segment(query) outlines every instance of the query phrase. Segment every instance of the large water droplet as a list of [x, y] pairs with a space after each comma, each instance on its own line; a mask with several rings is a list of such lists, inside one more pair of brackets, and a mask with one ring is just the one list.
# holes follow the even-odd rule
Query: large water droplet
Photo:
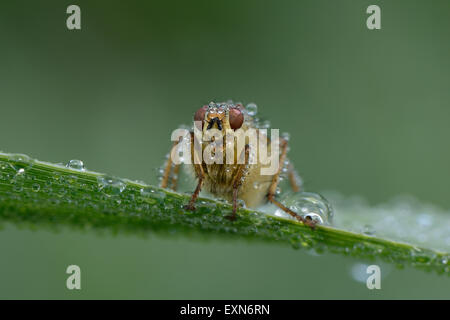
[[310, 212], [302, 216], [308, 220], [311, 220], [315, 222], [315, 223], [322, 224], [324, 223], [324, 221], [321, 215], [317, 213], [313, 212]]
[[310, 192], [302, 192], [300, 193], [289, 193], [284, 196], [280, 201], [285, 205], [298, 214], [306, 218], [312, 219], [314, 221], [321, 224], [332, 224], [333, 210], [330, 204], [324, 197], [319, 194]]
[[66, 165], [66, 167], [76, 170], [84, 171], [85, 169], [83, 161], [74, 159], [72, 160], [70, 160]]

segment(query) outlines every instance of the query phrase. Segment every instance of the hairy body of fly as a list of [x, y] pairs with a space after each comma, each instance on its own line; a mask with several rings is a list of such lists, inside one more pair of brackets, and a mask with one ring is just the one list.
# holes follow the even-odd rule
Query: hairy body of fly
[[[259, 129], [255, 126], [252, 117], [245, 113], [242, 104], [232, 104], [225, 103], [217, 104], [213, 102], [198, 109], [194, 116], [194, 132], [190, 132], [191, 140], [191, 167], [197, 181], [197, 186], [191, 197], [189, 204], [184, 207], [188, 210], [195, 210], [195, 203], [201, 190], [204, 190], [218, 197], [232, 202], [233, 206], [232, 215], [228, 217], [232, 220], [236, 219], [237, 199], [243, 200], [248, 207], [255, 208], [269, 201], [298, 220], [314, 228], [315, 222], [310, 219], [307, 220], [275, 199], [276, 190], [281, 169], [286, 159], [287, 147], [287, 141], [282, 139], [275, 144], [278, 150], [271, 150], [273, 146], [268, 136], [259, 133]], [[227, 139], [232, 138], [235, 143], [235, 135], [250, 130], [255, 130], [257, 141], [250, 142], [251, 138], [247, 136], [244, 151], [238, 143], [228, 144]], [[168, 187], [172, 163], [170, 157], [164, 171], [161, 187]], [[288, 173], [292, 188], [295, 192], [299, 191], [299, 185], [295, 182], [293, 167], [289, 166]], [[261, 161], [262, 152], [257, 149], [261, 146], [266, 146], [264, 153], [271, 154], [269, 164]], [[174, 167], [174, 175], [172, 179], [172, 187], [176, 189], [178, 167], [178, 163]], [[227, 161], [227, 150], [232, 144], [234, 161]], [[262, 174], [262, 169], [274, 169], [273, 162], [274, 158], [277, 160], [274, 171], [268, 174]], [[207, 147], [212, 159], [205, 162], [203, 158]], [[222, 143], [216, 143], [216, 139], [222, 139]], [[173, 151], [178, 143], [174, 143]], [[217, 157], [222, 157], [221, 162]]]
[[[238, 156], [245, 158], [242, 154], [246, 150], [238, 150], [238, 144], [234, 143], [230, 146], [226, 141], [226, 136], [223, 145], [222, 154], [223, 156], [222, 163], [217, 163], [207, 164], [203, 160], [201, 166], [203, 170], [204, 180], [202, 189], [218, 197], [229, 201], [233, 201], [233, 191], [236, 181], [239, 185], [237, 197], [245, 202], [246, 206], [255, 208], [267, 201], [266, 197], [273, 179], [273, 175], [261, 175], [260, 173], [263, 166], [260, 162], [259, 156], [255, 164], [244, 164], [243, 174], [240, 176], [240, 166], [237, 162]], [[234, 159], [233, 164], [226, 163], [226, 148], [233, 146]], [[191, 165], [197, 179], [199, 179], [202, 173], [199, 167], [195, 165]], [[267, 150], [270, 154], [271, 148], [270, 139], [264, 135]], [[251, 128], [248, 123], [244, 123], [241, 128], [245, 131]], [[191, 144], [192, 163], [194, 163], [194, 144]], [[203, 143], [201, 152], [202, 156], [207, 144]], [[258, 154], [258, 149], [249, 151], [249, 153]], [[222, 124], [225, 129], [228, 126], [225, 119]], [[259, 130], [255, 128], [256, 136], [258, 136]], [[257, 148], [257, 146], [249, 145], [249, 148]]]

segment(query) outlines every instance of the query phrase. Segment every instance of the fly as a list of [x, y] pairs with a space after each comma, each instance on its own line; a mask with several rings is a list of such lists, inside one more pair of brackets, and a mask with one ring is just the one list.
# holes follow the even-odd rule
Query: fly
[[[256, 208], [266, 202], [272, 203], [299, 221], [313, 228], [316, 222], [309, 217], [305, 218], [284, 205], [276, 199], [276, 192], [280, 176], [287, 158], [288, 141], [282, 138], [274, 139], [266, 134], [263, 129], [257, 127], [253, 117], [246, 112], [242, 104], [224, 103], [211, 103], [197, 110], [194, 115], [194, 129], [189, 132], [190, 139], [190, 154], [188, 166], [193, 170], [197, 185], [185, 209], [195, 211], [195, 204], [201, 190], [205, 190], [216, 196], [232, 202], [232, 214], [226, 217], [235, 221], [238, 200], [243, 200], [248, 208]], [[180, 163], [175, 163], [172, 157], [182, 139], [174, 143], [168, 160], [163, 171], [161, 187], [177, 190], [177, 179]], [[300, 192], [300, 187], [295, 178], [296, 173], [290, 161], [289, 166], [286, 168], [292, 190], [296, 192]], [[264, 157], [264, 150], [275, 156], [278, 164], [273, 171], [267, 170], [268, 165]], [[203, 156], [209, 150], [211, 157], [216, 157], [213, 163]], [[258, 139], [258, 143], [252, 142], [249, 132], [254, 133]], [[239, 138], [243, 137], [244, 143], [239, 144]], [[223, 144], [217, 143], [222, 139], [227, 141]], [[259, 188], [253, 188], [256, 183]], [[229, 151], [233, 156], [228, 157]], [[212, 139], [207, 139], [212, 135]]]

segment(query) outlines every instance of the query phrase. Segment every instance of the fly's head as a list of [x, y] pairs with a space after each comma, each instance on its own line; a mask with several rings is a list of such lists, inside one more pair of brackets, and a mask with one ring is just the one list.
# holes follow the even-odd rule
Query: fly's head
[[194, 120], [197, 128], [203, 132], [203, 135], [208, 135], [211, 129], [217, 129], [223, 137], [225, 135], [227, 130], [235, 130], [240, 129], [244, 121], [244, 116], [242, 104], [216, 103], [212, 102], [208, 105], [206, 105], [197, 110], [194, 116]]

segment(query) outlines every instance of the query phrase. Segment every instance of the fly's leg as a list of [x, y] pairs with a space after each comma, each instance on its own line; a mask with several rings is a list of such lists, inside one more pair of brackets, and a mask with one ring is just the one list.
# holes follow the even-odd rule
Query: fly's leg
[[194, 211], [195, 209], [195, 202], [202, 188], [205, 176], [205, 172], [202, 164], [198, 164], [199, 162], [197, 158], [197, 153], [195, 149], [194, 148], [194, 133], [191, 132], [191, 151], [192, 161], [194, 164], [194, 169], [198, 179], [198, 182], [195, 190], [191, 197], [191, 198], [188, 204], [183, 207], [187, 210]]
[[177, 189], [178, 177], [180, 165], [178, 164], [176, 164], [173, 169], [173, 173], [171, 183], [171, 187], [175, 192]]
[[[283, 165], [280, 165], [277, 172], [273, 177], [272, 182], [269, 188], [269, 191], [267, 197], [269, 201], [299, 221], [313, 228], [315, 227], [315, 222], [311, 220], [304, 218], [295, 212], [291, 210], [275, 199], [276, 188], [277, 188], [279, 181], [279, 176]], [[281, 153], [279, 161], [280, 164], [283, 164], [285, 160], [287, 152], [287, 140], [281, 140], [280, 145]]]
[[242, 179], [245, 172], [245, 168], [249, 161], [249, 156], [250, 146], [247, 144], [244, 151], [245, 153], [244, 164], [239, 164], [238, 166], [236, 175], [233, 181], [233, 189], [232, 210], [232, 215], [230, 216], [226, 216], [226, 218], [232, 221], [236, 219], [237, 206], [238, 194], [239, 189], [242, 184]]
[[203, 169], [201, 165], [195, 164], [197, 165], [194, 165], [195, 170], [198, 176], [198, 181], [197, 186], [193, 194], [192, 195], [190, 200], [188, 204], [183, 207], [187, 210], [194, 211], [195, 209], [195, 202], [201, 190], [204, 180], [204, 173]]

